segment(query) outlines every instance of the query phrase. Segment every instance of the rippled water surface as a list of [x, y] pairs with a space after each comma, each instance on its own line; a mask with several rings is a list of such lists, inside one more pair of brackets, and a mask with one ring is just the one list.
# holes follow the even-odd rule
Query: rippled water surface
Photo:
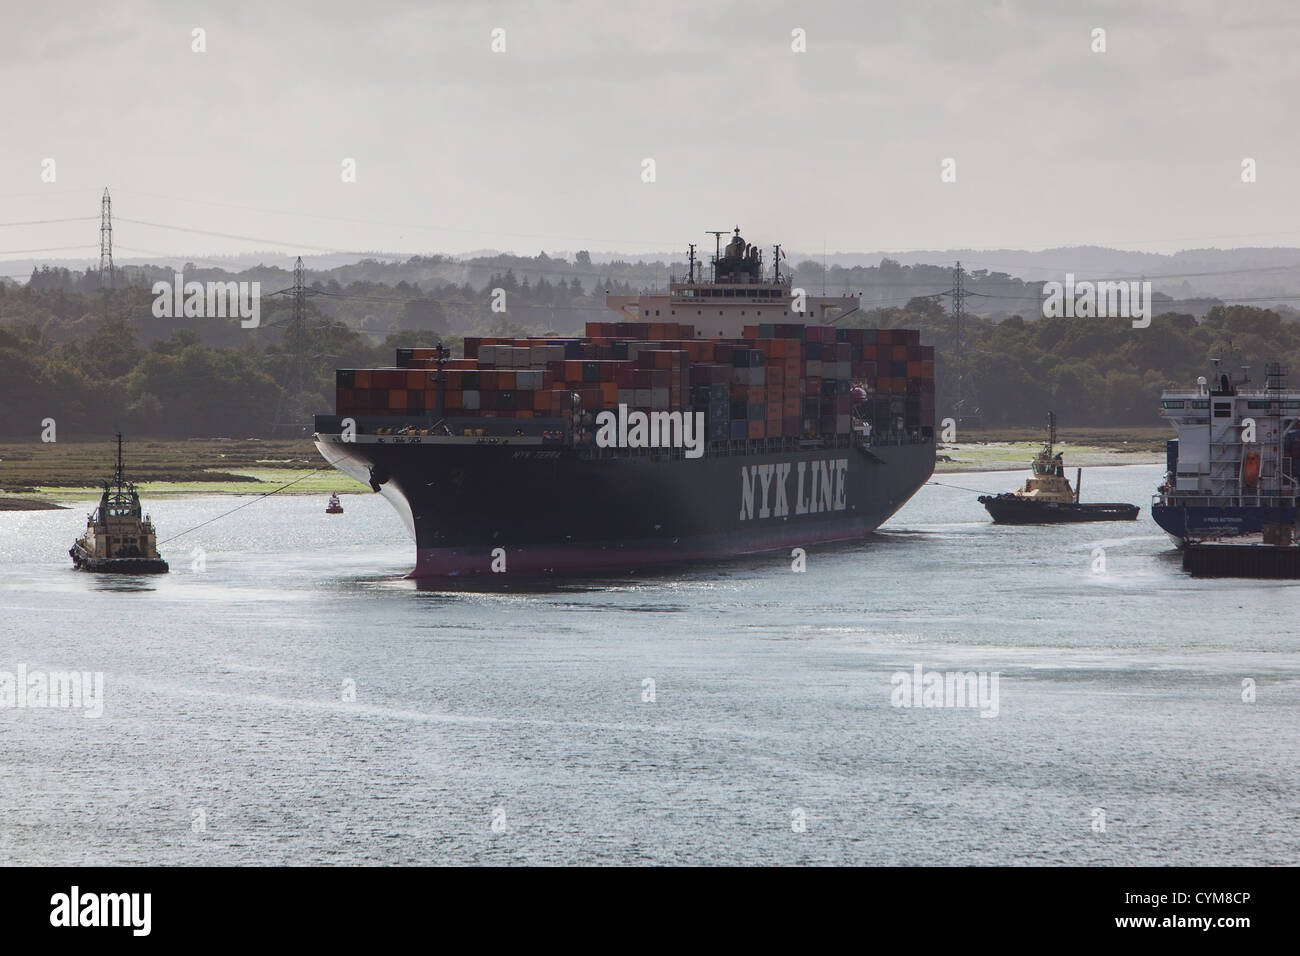
[[[0, 514], [0, 670], [104, 672], [104, 716], [89, 720], [73, 709], [0, 709], [0, 863], [888, 863], [1296, 864], [1300, 853], [1300, 583], [1190, 580], [1145, 507], [1161, 467], [1136, 466], [1085, 473], [1085, 499], [1141, 502], [1138, 522], [1056, 528], [995, 528], [969, 491], [928, 486], [870, 541], [810, 551], [802, 575], [780, 554], [621, 579], [591, 579], [517, 591], [418, 590], [405, 578], [414, 550], [396, 516], [379, 497], [344, 496], [345, 515], [326, 517], [323, 497], [271, 497], [164, 546], [171, 575], [123, 579], [74, 572], [66, 554], [87, 510]], [[983, 719], [978, 709], [893, 707], [891, 678], [922, 669], [998, 673], [998, 716]], [[148, 502], [163, 539], [228, 510], [241, 499], [210, 497]], [[1015, 486], [1022, 474], [942, 475], [936, 480], [990, 492]], [[1243, 702], [1244, 679], [1254, 680], [1256, 700]]]

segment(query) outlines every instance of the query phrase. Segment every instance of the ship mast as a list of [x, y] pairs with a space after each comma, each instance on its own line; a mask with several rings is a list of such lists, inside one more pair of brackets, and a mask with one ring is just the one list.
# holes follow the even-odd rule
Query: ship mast
[[712, 281], [717, 283], [717, 272], [719, 261], [721, 257], [721, 246], [720, 239], [722, 235], [727, 234], [727, 230], [718, 231], [708, 230], [707, 232], [715, 236], [715, 255], [712, 261], [713, 270]]
[[117, 450], [116, 467], [114, 477], [115, 487], [120, 490], [123, 486], [124, 482], [124, 473], [122, 455], [122, 436], [120, 432], [116, 433]]

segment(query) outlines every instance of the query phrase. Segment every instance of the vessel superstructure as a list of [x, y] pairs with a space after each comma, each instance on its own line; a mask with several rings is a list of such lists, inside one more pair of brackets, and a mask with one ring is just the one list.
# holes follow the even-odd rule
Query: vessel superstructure
[[1167, 389], [1161, 395], [1161, 413], [1178, 435], [1167, 442], [1166, 475], [1152, 500], [1152, 518], [1181, 545], [1186, 538], [1261, 532], [1270, 524], [1294, 525], [1300, 484], [1300, 391], [1286, 386], [1286, 370], [1275, 364], [1266, 365], [1264, 386], [1252, 386], [1247, 369], [1238, 377], [1216, 367], [1212, 376], [1199, 378], [1194, 389]]

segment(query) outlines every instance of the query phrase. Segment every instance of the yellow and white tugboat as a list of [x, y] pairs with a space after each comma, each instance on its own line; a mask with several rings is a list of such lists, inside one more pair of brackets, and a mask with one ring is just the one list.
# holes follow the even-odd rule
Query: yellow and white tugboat
[[99, 506], [88, 518], [86, 531], [74, 544], [69, 552], [76, 568], [87, 571], [137, 574], [169, 572], [169, 565], [159, 555], [156, 545], [156, 535], [150, 519], [147, 515], [142, 516], [140, 501], [134, 484], [125, 480], [122, 459], [122, 435], [117, 434], [117, 466], [112, 483], [105, 482]]
[[1031, 463], [1032, 472], [1023, 489], [994, 496], [983, 495], [978, 499], [986, 508], [996, 524], [1029, 524], [1135, 520], [1139, 512], [1137, 505], [1122, 503], [1080, 504], [1081, 468], [1077, 474], [1074, 488], [1065, 476], [1062, 454], [1054, 452], [1056, 430], [1054, 413], [1048, 412], [1048, 440]]

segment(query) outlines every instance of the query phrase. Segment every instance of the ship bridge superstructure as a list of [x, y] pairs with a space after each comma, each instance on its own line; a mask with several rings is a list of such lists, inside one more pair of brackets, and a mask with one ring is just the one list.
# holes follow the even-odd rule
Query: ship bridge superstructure
[[670, 281], [666, 292], [606, 296], [606, 306], [629, 321], [693, 323], [696, 338], [740, 338], [745, 326], [774, 323], [812, 325], [832, 324], [860, 308], [858, 296], [814, 296], [793, 285], [791, 276], [782, 274], [781, 263], [785, 257], [779, 245], [773, 246], [772, 267], [767, 269], [762, 250], [744, 240], [737, 226], [724, 249], [720, 241], [725, 232], [714, 231], [718, 249], [709, 262], [709, 276], [705, 275], [704, 263], [697, 258], [694, 245], [689, 247], [687, 273]]
[[1269, 364], [1264, 387], [1249, 387], [1249, 380], [1235, 381], [1225, 373], [1208, 380], [1202, 376], [1194, 389], [1167, 389], [1161, 395], [1161, 413], [1178, 434], [1168, 447], [1168, 474], [1158, 499], [1165, 505], [1202, 505], [1251, 507], [1293, 504], [1300, 491], [1300, 390], [1285, 386], [1285, 369]]

